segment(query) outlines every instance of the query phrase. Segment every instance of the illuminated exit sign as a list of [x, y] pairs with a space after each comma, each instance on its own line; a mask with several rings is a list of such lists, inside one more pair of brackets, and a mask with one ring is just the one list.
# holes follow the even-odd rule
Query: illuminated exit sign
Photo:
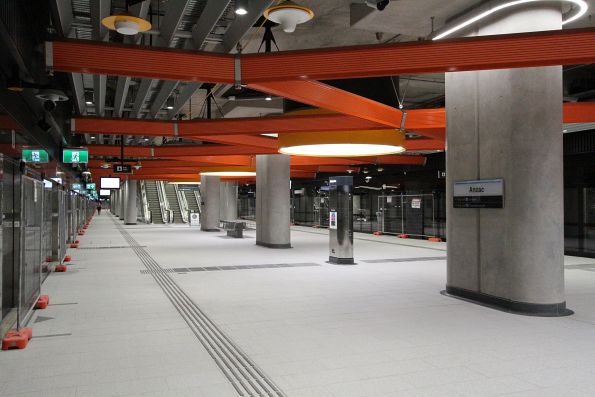
[[22, 161], [29, 163], [49, 163], [49, 156], [46, 150], [40, 149], [22, 149]]
[[88, 150], [84, 148], [75, 148], [71, 149], [63, 149], [63, 163], [88, 163]]

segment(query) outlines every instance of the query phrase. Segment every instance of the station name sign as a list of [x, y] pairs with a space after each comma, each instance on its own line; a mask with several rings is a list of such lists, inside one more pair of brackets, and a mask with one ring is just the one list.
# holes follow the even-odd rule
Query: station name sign
[[491, 179], [487, 180], [477, 180], [455, 181], [453, 193], [453, 208], [503, 208], [504, 204], [504, 184], [503, 179]]

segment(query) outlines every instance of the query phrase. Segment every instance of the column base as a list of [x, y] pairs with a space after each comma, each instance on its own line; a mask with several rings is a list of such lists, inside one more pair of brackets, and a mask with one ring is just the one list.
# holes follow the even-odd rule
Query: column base
[[256, 245], [268, 248], [275, 249], [288, 249], [292, 248], [291, 245], [292, 244], [276, 244], [261, 242], [257, 241], [256, 244]]
[[138, 224], [135, 222], [133, 223], [125, 223], [125, 225], [134, 225]]
[[340, 258], [329, 256], [329, 261], [327, 262], [331, 264], [342, 265], [355, 265], [354, 258]]
[[566, 308], [566, 302], [551, 304], [539, 304], [515, 301], [464, 289], [447, 285], [445, 290], [441, 291], [442, 295], [451, 297], [491, 308], [509, 313], [529, 316], [550, 317], [559, 317], [568, 316], [575, 313], [571, 310]]
[[200, 229], [201, 231], [208, 232], [218, 232], [221, 230], [217, 228], [213, 228], [211, 229]]

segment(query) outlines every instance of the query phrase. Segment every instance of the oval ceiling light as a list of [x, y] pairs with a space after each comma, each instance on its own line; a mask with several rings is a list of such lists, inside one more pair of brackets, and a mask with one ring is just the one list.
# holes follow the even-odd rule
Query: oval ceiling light
[[102, 24], [107, 28], [111, 30], [114, 30], [123, 35], [135, 35], [140, 32], [148, 31], [151, 27], [151, 23], [146, 20], [124, 13], [125, 14], [114, 15], [106, 17], [102, 20]]
[[[506, 1], [487, 10], [456, 25], [455, 26], [444, 31], [435, 36], [432, 40], [439, 40], [465, 28], [472, 24], [490, 16], [493, 14], [505, 9], [519, 5], [528, 3], [545, 2], [550, 2], [553, 0], [514, 0], [512, 1]], [[578, 11], [562, 22], [562, 25], [573, 22], [583, 16], [588, 11], [588, 4], [583, 0], [555, 0], [561, 2], [565, 2], [574, 4], [578, 6]]]
[[248, 13], [247, 4], [246, 6], [247, 0], [235, 0], [235, 8], [234, 12], [238, 15], [245, 15]]
[[279, 153], [300, 156], [327, 157], [342, 157], [375, 156], [401, 153], [404, 152], [405, 135], [403, 131], [390, 129], [391, 130], [373, 130], [330, 132], [313, 132], [281, 134], [279, 138]]
[[201, 176], [208, 176], [231, 177], [252, 177], [256, 175], [256, 168], [249, 166], [226, 166], [222, 167], [205, 167], [200, 173]]
[[314, 12], [307, 7], [299, 5], [290, 0], [287, 0], [278, 5], [272, 6], [265, 10], [264, 17], [271, 21], [280, 24], [284, 32], [291, 33], [295, 31], [297, 25], [304, 23], [310, 20], [314, 17]]

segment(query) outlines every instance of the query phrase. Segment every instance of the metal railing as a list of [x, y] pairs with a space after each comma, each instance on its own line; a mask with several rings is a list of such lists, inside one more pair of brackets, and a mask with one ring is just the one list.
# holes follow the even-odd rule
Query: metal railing
[[439, 219], [437, 200], [434, 194], [401, 194], [403, 195], [378, 196], [377, 227], [378, 231], [384, 234], [401, 234], [420, 237], [445, 237], [445, 221]]
[[141, 201], [141, 207], [142, 209], [141, 214], [141, 218], [140, 220], [146, 223], [150, 224], [152, 221], [152, 215], [149, 207], [148, 200], [146, 193], [146, 185], [144, 180], [140, 180], [140, 189], [141, 193], [140, 197]]
[[173, 222], [173, 212], [170, 208], [169, 204], [165, 190], [164, 183], [163, 181], [156, 181], [157, 192], [159, 199], [159, 203], [164, 223], [168, 224]]
[[202, 214], [201, 202], [201, 198], [200, 191], [195, 191], [197, 190], [193, 191], [194, 196], [197, 202], [198, 208], [199, 215], [201, 212]]
[[188, 205], [184, 192], [179, 190], [178, 186], [177, 185], [173, 185], [177, 197], [183, 223], [187, 223], [189, 222], [188, 215]]

